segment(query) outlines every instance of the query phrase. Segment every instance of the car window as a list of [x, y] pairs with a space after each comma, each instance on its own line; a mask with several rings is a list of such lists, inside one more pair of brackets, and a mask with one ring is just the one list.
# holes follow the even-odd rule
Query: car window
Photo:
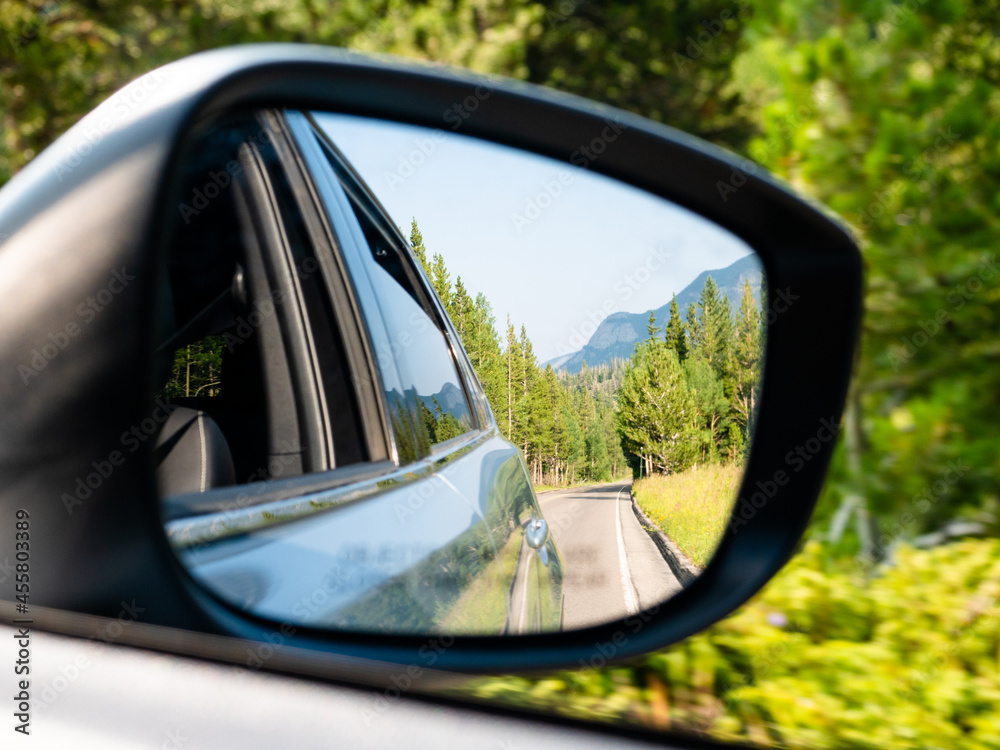
[[362, 257], [366, 276], [372, 286], [387, 337], [373, 352], [386, 383], [396, 383], [385, 391], [400, 460], [407, 461], [429, 454], [435, 447], [474, 430], [474, 423], [465, 386], [456, 365], [455, 352], [420, 282], [407, 245], [394, 231], [391, 221], [371, 197], [363, 183], [321, 134], [317, 134], [326, 157], [347, 197], [355, 221], [366, 244]]

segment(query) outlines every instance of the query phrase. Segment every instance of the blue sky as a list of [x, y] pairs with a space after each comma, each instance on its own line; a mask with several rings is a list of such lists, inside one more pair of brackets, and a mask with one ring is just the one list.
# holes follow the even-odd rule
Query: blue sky
[[357, 169], [407, 237], [412, 217], [416, 217], [429, 253], [441, 253], [453, 277], [460, 276], [472, 295], [482, 291], [492, 304], [501, 336], [509, 313], [515, 326], [525, 325], [540, 362], [581, 348], [604, 316], [615, 311], [642, 312], [662, 306], [704, 270], [725, 267], [752, 251], [743, 241], [702, 218], [667, 201], [580, 167], [454, 133], [345, 115], [319, 114], [317, 120]]

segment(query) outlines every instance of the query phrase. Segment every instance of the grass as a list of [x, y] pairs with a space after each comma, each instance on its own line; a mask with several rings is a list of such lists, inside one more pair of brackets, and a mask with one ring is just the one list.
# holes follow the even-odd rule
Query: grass
[[656, 475], [637, 480], [633, 485], [633, 492], [640, 507], [650, 520], [659, 526], [697, 566], [704, 567], [713, 553], [724, 531], [734, 505], [743, 471], [743, 464], [709, 464], [695, 467], [674, 475]]
[[513, 533], [486, 570], [471, 583], [448, 608], [448, 613], [438, 618], [438, 632], [468, 635], [498, 635], [497, 625], [506, 621], [506, 597], [496, 588], [507, 586], [512, 579], [518, 562], [521, 545], [521, 533]]

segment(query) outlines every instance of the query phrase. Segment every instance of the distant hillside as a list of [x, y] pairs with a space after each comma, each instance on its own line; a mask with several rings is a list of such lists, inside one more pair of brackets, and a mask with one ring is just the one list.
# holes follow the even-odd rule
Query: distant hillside
[[[590, 366], [610, 363], [615, 358], [628, 359], [632, 356], [636, 343], [647, 337], [646, 328], [649, 315], [648, 311], [641, 313], [615, 312], [603, 320], [586, 345], [580, 350], [572, 354], [560, 356], [546, 362], [555, 368], [574, 373], [579, 372], [584, 361]], [[727, 267], [703, 272], [676, 296], [682, 319], [690, 302], [696, 303], [707, 278], [710, 274], [722, 293], [727, 296], [734, 314], [739, 308], [742, 293], [741, 288], [745, 280], [749, 278], [756, 297], [760, 293], [761, 271], [757, 256], [751, 253]], [[654, 311], [657, 323], [662, 329], [669, 317], [670, 299], [665, 304]]]
[[414, 395], [418, 399], [422, 401], [427, 408], [433, 412], [435, 409], [435, 400], [445, 412], [455, 413], [456, 411], [460, 412], [468, 408], [465, 396], [462, 390], [454, 384], [449, 382], [444, 384], [442, 390], [435, 394], [431, 395], [424, 395], [416, 394], [413, 389], [408, 389], [406, 393]]

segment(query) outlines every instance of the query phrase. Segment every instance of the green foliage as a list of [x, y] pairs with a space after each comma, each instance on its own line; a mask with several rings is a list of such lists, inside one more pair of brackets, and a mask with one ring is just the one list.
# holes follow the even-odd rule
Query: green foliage
[[701, 358], [689, 358], [683, 365], [686, 380], [695, 402], [695, 407], [698, 413], [698, 460], [702, 462], [717, 460], [719, 453], [719, 445], [722, 441], [722, 437], [729, 433], [724, 429], [730, 409], [730, 402], [726, 399], [724, 385], [716, 372], [707, 361]]
[[414, 254], [420, 263], [422, 267], [426, 268], [428, 263], [426, 255], [426, 248], [424, 244], [423, 237], [417, 224], [416, 218], [411, 219], [411, 231], [409, 241]]
[[[739, 442], [742, 442], [742, 433], [748, 430], [757, 406], [757, 395], [760, 383], [760, 369], [759, 364], [763, 353], [762, 342], [761, 316], [749, 280], [744, 283], [739, 311], [736, 323], [735, 334], [730, 352], [730, 361], [727, 371], [729, 378], [729, 397], [735, 417], [741, 428]], [[730, 445], [734, 444], [736, 440], [731, 440]]]
[[702, 359], [710, 365], [721, 375], [725, 372], [731, 348], [733, 323], [728, 298], [720, 292], [712, 277], [708, 276], [701, 292], [697, 306], [698, 324], [692, 333], [691, 340], [693, 357]]
[[[759, 133], [747, 146], [750, 156], [845, 217], [863, 249], [867, 267], [866, 314], [856, 381], [850, 399], [844, 446], [835, 459], [816, 523], [828, 528], [838, 509], [853, 508], [859, 523], [847, 525], [841, 551], [878, 556], [888, 551], [878, 538], [913, 539], [956, 517], [978, 519], [992, 535], [1000, 529], [996, 511], [1000, 455], [995, 449], [996, 424], [1000, 421], [1000, 370], [996, 366], [1000, 343], [1000, 270], [994, 258], [1000, 190], [1000, 40], [993, 31], [998, 3], [955, 0], [910, 4], [878, 0], [846, 8], [820, 3], [758, 4], [753, 23], [743, 32], [748, 44], [734, 62], [734, 85], [751, 106]], [[900, 528], [899, 517], [916, 497], [948, 473], [948, 464], [963, 458], [971, 467], [949, 488], [948, 497]]]
[[[811, 542], [764, 591], [732, 617], [687, 640], [631, 666], [566, 672], [540, 678], [502, 678], [485, 681], [471, 688], [479, 696], [590, 719], [627, 720], [651, 726], [700, 733], [716, 739], [798, 748], [994, 748], [1000, 743], [1000, 671], [997, 667], [1000, 638], [1000, 541], [968, 541], [927, 551], [900, 548], [895, 563], [874, 580], [857, 573], [853, 565], [832, 563], [827, 549]], [[595, 650], [595, 667], [604, 663]]]
[[[576, 0], [535, 2], [531, 0], [346, 0], [336, 3], [317, 3], [310, 0], [153, 0], [146, 2], [62, 0], [4, 1], [0, 3], [0, 129], [0, 185], [80, 117], [136, 76], [187, 54], [222, 46], [259, 41], [309, 42], [457, 65], [549, 85], [600, 99], [733, 146], [744, 144], [752, 130], [740, 109], [740, 93], [728, 89], [729, 64], [742, 31], [739, 14], [722, 13], [733, 6], [726, 1], [611, 3]], [[720, 21], [703, 46], [687, 37], [704, 37], [702, 20]]]

